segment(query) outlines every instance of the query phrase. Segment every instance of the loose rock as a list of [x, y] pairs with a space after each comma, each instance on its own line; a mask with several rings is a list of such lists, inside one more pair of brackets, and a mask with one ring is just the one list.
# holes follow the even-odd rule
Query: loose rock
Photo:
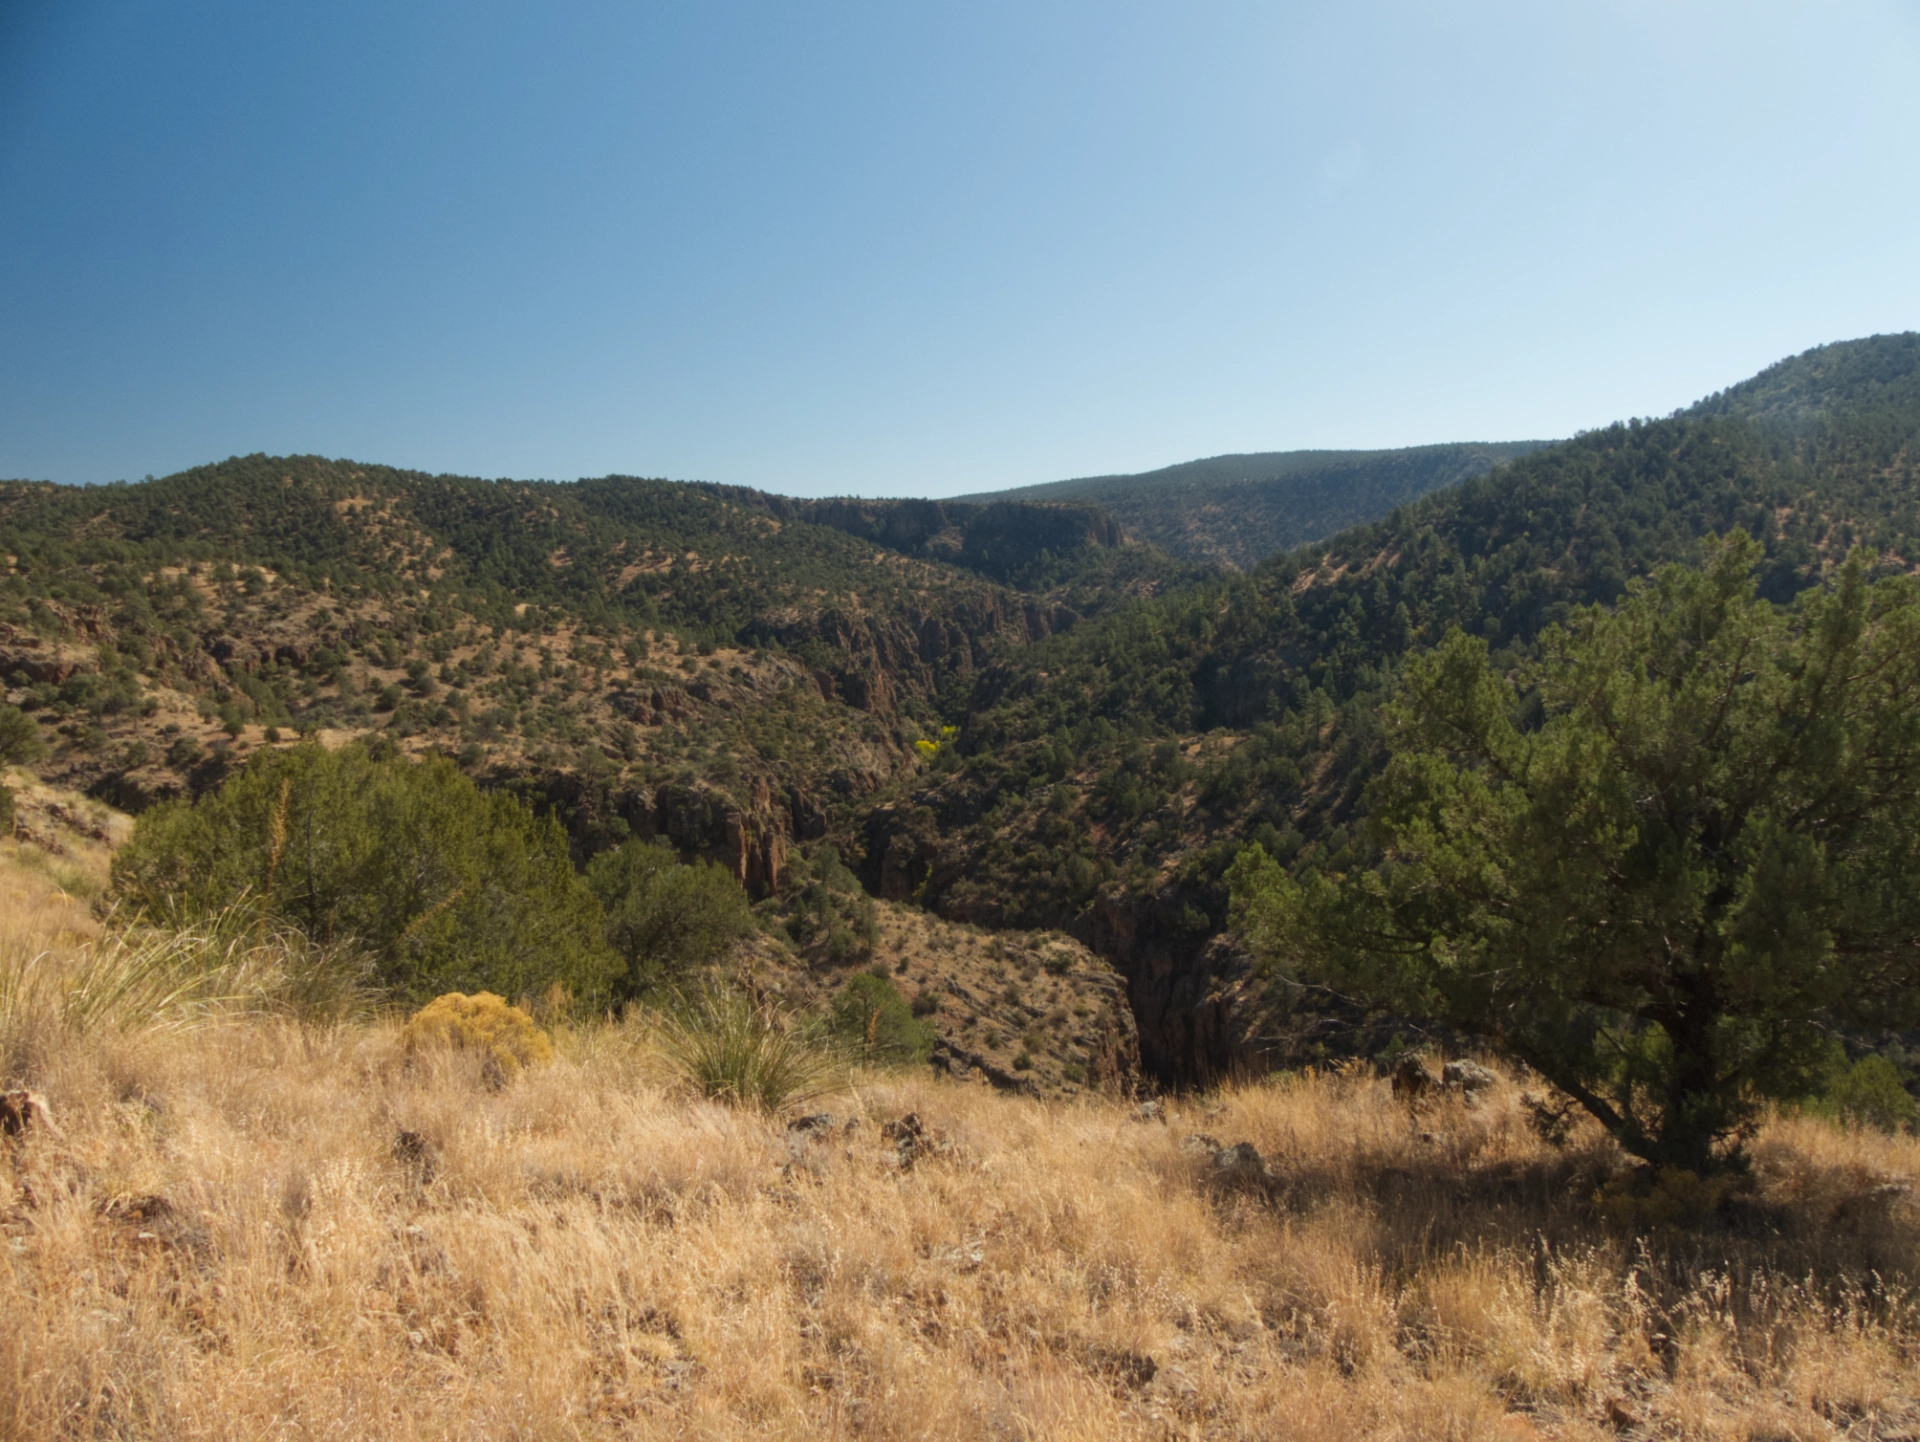
[[419, 1132], [402, 1129], [394, 1139], [391, 1150], [394, 1158], [416, 1184], [424, 1186], [433, 1181], [438, 1169], [438, 1152], [429, 1139]]
[[938, 1133], [929, 1128], [916, 1113], [909, 1113], [899, 1119], [886, 1123], [882, 1129], [883, 1136], [894, 1142], [900, 1170], [904, 1172], [912, 1170], [917, 1161], [927, 1156], [953, 1151], [952, 1144]]
[[1473, 1061], [1461, 1060], [1446, 1063], [1443, 1069], [1442, 1082], [1445, 1087], [1458, 1090], [1468, 1096], [1496, 1085], [1497, 1076], [1489, 1069]]
[[0, 1095], [0, 1134], [18, 1137], [34, 1132], [55, 1138], [65, 1135], [54, 1119], [44, 1096], [35, 1091], [21, 1089], [8, 1091]]
[[1271, 1180], [1271, 1172], [1264, 1157], [1251, 1142], [1243, 1142], [1221, 1149], [1213, 1155], [1213, 1165], [1216, 1177], [1223, 1181], [1241, 1184], [1262, 1184]]
[[1407, 1054], [1401, 1058], [1392, 1075], [1391, 1088], [1394, 1096], [1411, 1104], [1419, 1100], [1439, 1084], [1417, 1055]]

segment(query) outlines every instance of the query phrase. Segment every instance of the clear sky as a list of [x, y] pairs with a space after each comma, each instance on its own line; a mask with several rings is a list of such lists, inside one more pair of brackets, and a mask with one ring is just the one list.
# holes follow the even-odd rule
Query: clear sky
[[1232, 0], [500, 3], [0, 0], [0, 475], [91, 482], [158, 474], [248, 451], [317, 453], [462, 474], [562, 478], [617, 472], [727, 481], [800, 494], [946, 494], [1153, 466], [1220, 452], [1556, 436], [1630, 415], [1662, 414], [1814, 343], [1920, 326], [1920, 0], [1543, 0], [1297, 4]]

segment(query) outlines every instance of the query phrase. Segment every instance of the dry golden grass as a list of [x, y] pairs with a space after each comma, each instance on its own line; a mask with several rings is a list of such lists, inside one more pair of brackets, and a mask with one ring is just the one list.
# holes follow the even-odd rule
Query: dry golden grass
[[[1190, 1436], [1600, 1436], [1610, 1431], [1725, 1438], [1913, 1435], [1920, 1326], [1907, 1285], [1920, 1271], [1920, 1223], [1908, 1193], [1880, 1190], [1920, 1171], [1920, 1144], [1781, 1120], [1760, 1139], [1757, 1193], [1728, 1220], [1684, 1236], [1635, 1241], [1600, 1231], [1585, 1201], [1611, 1159], [1598, 1145], [1555, 1154], [1532, 1138], [1510, 1086], [1473, 1111], [1451, 1101], [1411, 1121], [1377, 1081], [1322, 1077], [1244, 1088], [1161, 1123], [1109, 1103], [1046, 1104], [936, 1080], [874, 1080], [834, 1104], [854, 1124], [793, 1141], [780, 1123], [669, 1092], [624, 1030], [561, 1033], [561, 1059], [498, 1088], [461, 1052], [407, 1057], [392, 1026], [321, 1028], [258, 1020], [162, 1037], [96, 1033], [54, 1051], [38, 1077], [66, 1136], [25, 1139], [0, 1168], [0, 1433], [8, 1437]], [[1270, 1184], [1215, 1186], [1210, 1157], [1181, 1143], [1186, 1127], [1257, 1144], [1273, 1164]], [[880, 1124], [912, 1110], [943, 1142], [905, 1169]]]
[[12, 834], [0, 838], [0, 956], [29, 955], [49, 947], [66, 946], [99, 936], [99, 927], [90, 907], [105, 891], [113, 847], [131, 832], [130, 819], [76, 794], [45, 786], [24, 770], [10, 767], [1, 778], [15, 793], [16, 823]]
[[[1494, 1437], [1888, 1438], [1920, 1435], [1920, 1217], [1912, 1201], [1920, 1144], [1780, 1118], [1757, 1139], [1754, 1186], [1722, 1217], [1694, 1230], [1634, 1239], [1607, 1232], [1589, 1201], [1617, 1159], [1590, 1133], [1558, 1152], [1538, 1141], [1508, 1080], [1476, 1108], [1448, 1099], [1412, 1116], [1371, 1076], [1293, 1078], [1176, 1104], [1150, 1121], [1119, 1102], [1025, 1100], [935, 1079], [869, 1079], [825, 1103], [839, 1120], [808, 1134], [671, 1089], [640, 1028], [555, 1029], [556, 1060], [501, 1084], [472, 1052], [406, 1052], [392, 1022], [324, 1027], [258, 1016], [160, 1033], [100, 1024], [35, 1047], [28, 1082], [44, 1090], [63, 1132], [0, 1143], [0, 1438], [328, 1438], [873, 1437], [877, 1438]], [[1272, 1175], [1223, 1184], [1194, 1131], [1260, 1148]], [[912, 1111], [930, 1144], [902, 1148], [883, 1127]]]

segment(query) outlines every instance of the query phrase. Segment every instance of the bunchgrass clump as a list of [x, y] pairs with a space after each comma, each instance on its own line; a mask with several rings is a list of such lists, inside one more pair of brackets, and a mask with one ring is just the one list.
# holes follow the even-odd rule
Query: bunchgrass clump
[[682, 1080], [704, 1097], [770, 1113], [833, 1090], [846, 1076], [846, 1061], [838, 1048], [769, 1002], [757, 1001], [733, 989], [712, 985], [681, 993], [655, 1018], [656, 1048]]
[[364, 964], [349, 947], [323, 948], [294, 930], [264, 926], [254, 909], [235, 907], [190, 926], [110, 925], [102, 934], [67, 948], [15, 952], [0, 957], [0, 1041], [10, 1053], [48, 1030], [82, 1033], [106, 1029], [123, 1032], [174, 1031], [247, 1014], [282, 1013], [310, 1020], [334, 1020], [364, 1009]]

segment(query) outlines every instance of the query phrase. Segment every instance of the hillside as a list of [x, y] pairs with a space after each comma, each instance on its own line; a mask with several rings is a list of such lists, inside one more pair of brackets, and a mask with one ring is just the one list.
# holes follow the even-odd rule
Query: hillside
[[[918, 763], [914, 743], [938, 731], [940, 708], [990, 657], [1076, 623], [1082, 613], [1183, 580], [1192, 573], [1123, 539], [1099, 512], [1046, 506], [940, 507], [917, 531], [859, 509], [620, 477], [567, 485], [495, 483], [308, 458], [249, 457], [138, 485], [85, 489], [21, 483], [0, 486], [0, 528], [9, 567], [0, 595], [0, 676], [49, 734], [48, 775], [137, 808], [152, 797], [205, 789], [254, 747], [308, 732], [336, 736], [376, 729], [409, 749], [439, 748], [495, 779], [528, 778], [614, 829], [624, 824], [717, 856], [764, 888], [777, 885], [783, 839], [818, 837], [832, 810]], [[1024, 590], [991, 579], [1017, 573]]]
[[1008, 1078], [1014, 1043], [1038, 1025], [1060, 1035], [1037, 1053], [1049, 1078], [1131, 1050], [1078, 1027], [1098, 988], [1037, 1007], [961, 938], [1005, 930], [1050, 932], [1124, 978], [1142, 1076], [1164, 1085], [1376, 1046], [1392, 1019], [1337, 1014], [1260, 986], [1224, 930], [1223, 867], [1250, 840], [1297, 868], [1341, 868], [1364, 859], [1365, 788], [1380, 760], [1376, 712], [1404, 657], [1459, 624], [1518, 660], [1541, 627], [1737, 525], [1765, 545], [1764, 593], [1780, 600], [1817, 581], [1857, 542], [1878, 547], [1888, 568], [1920, 565], [1920, 338], [1906, 334], [1818, 348], [1664, 420], [1617, 424], [1529, 454], [1238, 575], [1175, 562], [1087, 504], [797, 501], [756, 492], [615, 478], [564, 485], [474, 481], [307, 458], [247, 458], [140, 485], [84, 490], [18, 483], [0, 487], [0, 529], [10, 566], [0, 593], [0, 675], [50, 744], [38, 774], [135, 810], [159, 796], [204, 791], [262, 748], [373, 733], [404, 751], [448, 753], [485, 785], [516, 788], [563, 817], [580, 860], [629, 836], [656, 836], [726, 866], [771, 912], [798, 918], [799, 948], [835, 976], [863, 961], [825, 949], [824, 936], [872, 933], [859, 909], [876, 901], [949, 924], [962, 987], [949, 1054]]
[[958, 498], [962, 502], [1074, 502], [1096, 506], [1119, 522], [1128, 534], [1178, 557], [1246, 571], [1271, 555], [1376, 519], [1433, 491], [1485, 473], [1547, 443], [1450, 444], [1378, 451], [1299, 451], [1228, 455], [1174, 465], [1146, 473], [1081, 478]]
[[1692, 559], [1704, 537], [1742, 525], [1765, 544], [1763, 593], [1780, 600], [1817, 581], [1857, 543], [1880, 549], [1884, 568], [1920, 565], [1920, 336], [1904, 335], [1821, 348], [1668, 420], [1613, 425], [1536, 453], [1322, 544], [1272, 559], [1255, 572], [1139, 602], [999, 663], [976, 682], [956, 753], [868, 819], [866, 879], [882, 895], [916, 895], [944, 914], [990, 925], [1070, 927], [1128, 974], [1148, 1070], [1187, 1079], [1377, 1043], [1362, 1019], [1294, 1009], [1285, 997], [1252, 992], [1245, 965], [1225, 938], [1221, 870], [1250, 839], [1296, 868], [1344, 869], [1366, 856], [1358, 829], [1367, 782], [1380, 762], [1377, 709], [1405, 654], [1458, 626], [1486, 636], [1515, 660], [1541, 628], [1578, 605], [1616, 600], [1630, 579], [1666, 561]]
[[[667, 839], [684, 857], [718, 861], [757, 898], [781, 941], [762, 949], [770, 980], [804, 1004], [820, 1006], [900, 928], [888, 907], [863, 917], [850, 873], [813, 853], [828, 836], [854, 834], [864, 801], [938, 751], [942, 702], [993, 657], [1114, 604], [1190, 575], [1088, 508], [848, 506], [617, 477], [567, 486], [493, 483], [306, 458], [251, 457], [140, 485], [85, 490], [19, 483], [0, 488], [0, 529], [10, 566], [0, 597], [0, 676], [47, 742], [41, 775], [131, 809], [212, 789], [252, 758], [312, 736], [329, 746], [366, 734], [409, 754], [444, 753], [489, 785], [517, 790], [563, 817], [579, 862], [632, 836]], [[1036, 1095], [1128, 1084], [1138, 1068], [1132, 1021], [1111, 968], [1066, 936], [993, 941], [924, 925], [892, 950], [911, 995], [926, 990], [942, 1063]]]
[[[0, 841], [0, 1058], [38, 1090], [1, 1097], [0, 1438], [639, 1438], [1370, 1437], [1904, 1437], [1920, 1425], [1911, 1364], [1920, 1339], [1909, 1291], [1920, 1272], [1920, 1143], [1779, 1114], [1759, 1131], [1750, 1182], [1712, 1217], [1683, 1189], [1637, 1215], [1610, 1144], [1590, 1126], [1545, 1141], [1518, 1078], [1410, 1108], [1367, 1071], [1321, 1072], [1143, 1108], [1117, 1099], [1043, 1101], [941, 1076], [861, 1073], [776, 1115], [723, 1106], [691, 1092], [643, 1014], [618, 1023], [550, 1014], [553, 1059], [499, 1078], [468, 1050], [408, 1046], [395, 1019], [300, 1015], [238, 1003], [185, 1007], [138, 983], [143, 953], [109, 941], [79, 901], [101, 886], [114, 824], [75, 799], [35, 795], [36, 842]], [[46, 1006], [61, 979], [88, 981], [103, 1007]]]

